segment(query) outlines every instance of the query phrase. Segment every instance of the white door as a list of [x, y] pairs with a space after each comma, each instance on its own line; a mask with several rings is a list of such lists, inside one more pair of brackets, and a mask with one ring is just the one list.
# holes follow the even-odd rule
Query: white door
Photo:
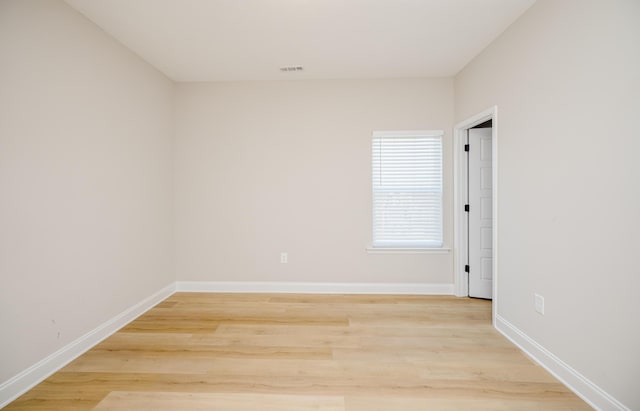
[[492, 282], [493, 272], [492, 249], [492, 229], [493, 225], [492, 200], [492, 128], [479, 128], [477, 129], [469, 129], [468, 140], [469, 147], [468, 156], [468, 189], [469, 195], [468, 199], [469, 209], [468, 215], [469, 221], [469, 296], [488, 299], [492, 299]]

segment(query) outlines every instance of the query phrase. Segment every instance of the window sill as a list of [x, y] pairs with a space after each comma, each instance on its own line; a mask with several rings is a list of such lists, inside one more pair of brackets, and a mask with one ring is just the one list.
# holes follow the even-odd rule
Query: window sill
[[403, 248], [367, 247], [366, 250], [368, 254], [446, 254], [452, 251], [448, 248]]

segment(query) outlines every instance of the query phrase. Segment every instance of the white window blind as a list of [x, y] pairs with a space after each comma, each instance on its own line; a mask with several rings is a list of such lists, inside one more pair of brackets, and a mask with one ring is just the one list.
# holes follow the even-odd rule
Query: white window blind
[[374, 132], [372, 146], [373, 192], [373, 247], [406, 248], [441, 248], [443, 243], [442, 213], [442, 131], [401, 131], [397, 132]]

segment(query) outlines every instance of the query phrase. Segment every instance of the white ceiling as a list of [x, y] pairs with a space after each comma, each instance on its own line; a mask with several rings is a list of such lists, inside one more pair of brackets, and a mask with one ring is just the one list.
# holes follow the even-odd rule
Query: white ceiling
[[[175, 81], [221, 81], [295, 79], [433, 77], [454, 75], [533, 4], [535, 0], [65, 0], [69, 4], [136, 53]], [[281, 73], [281, 66], [305, 66], [303, 71]]]

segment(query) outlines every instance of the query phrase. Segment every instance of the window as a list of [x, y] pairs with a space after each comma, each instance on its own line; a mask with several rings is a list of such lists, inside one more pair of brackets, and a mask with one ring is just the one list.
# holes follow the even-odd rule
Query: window
[[398, 131], [396, 132], [374, 132], [372, 141], [373, 201], [373, 248], [441, 248], [443, 244], [442, 213], [442, 141], [443, 131]]

